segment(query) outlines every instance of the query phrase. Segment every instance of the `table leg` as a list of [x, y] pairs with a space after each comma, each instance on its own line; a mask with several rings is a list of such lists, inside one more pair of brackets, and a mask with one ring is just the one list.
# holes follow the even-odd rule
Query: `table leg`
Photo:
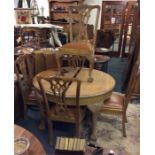
[[92, 128], [91, 139], [96, 140], [97, 139], [96, 132], [96, 126], [97, 118], [99, 114], [99, 112], [101, 108], [103, 103], [101, 102], [102, 103], [97, 103], [92, 105], [88, 105], [88, 109], [92, 112]]
[[97, 113], [92, 113], [92, 128], [91, 139], [96, 140], [97, 139], [96, 132], [96, 125], [97, 117]]

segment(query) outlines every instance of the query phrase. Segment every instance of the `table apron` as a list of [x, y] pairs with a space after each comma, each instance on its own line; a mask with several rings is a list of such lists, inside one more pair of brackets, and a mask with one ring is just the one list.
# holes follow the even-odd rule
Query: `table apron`
[[[109, 98], [112, 92], [113, 91], [110, 91], [105, 94], [100, 95], [96, 96], [94, 96], [90, 97], [92, 96], [80, 98], [80, 102], [79, 100], [80, 103], [80, 106], [86, 106], [98, 103], [98, 102], [102, 102], [108, 98]], [[75, 105], [75, 100], [77, 99], [73, 98], [66, 97], [66, 101], [67, 105]], [[47, 94], [48, 100], [52, 102], [56, 102], [56, 98], [51, 95], [52, 94]]]

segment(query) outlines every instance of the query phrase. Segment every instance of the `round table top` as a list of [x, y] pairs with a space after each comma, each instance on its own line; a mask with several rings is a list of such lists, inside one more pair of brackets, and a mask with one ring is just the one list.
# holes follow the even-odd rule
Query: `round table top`
[[[88, 68], [82, 68], [76, 77], [77, 78], [81, 80], [80, 99], [80, 105], [88, 105], [94, 103], [103, 101], [109, 97], [115, 85], [115, 81], [113, 77], [110, 75], [101, 71], [93, 69], [92, 73], [93, 81], [94, 82], [88, 82]], [[38, 90], [40, 90], [39, 85], [37, 81], [36, 76], [39, 75], [42, 77], [46, 77], [53, 76], [57, 74], [57, 70], [53, 70], [55, 69], [51, 70], [47, 70], [42, 72], [38, 74], [34, 77], [33, 82], [34, 87]], [[72, 103], [75, 98], [75, 83], [73, 82], [70, 86], [66, 93], [66, 100], [68, 104], [72, 104]], [[53, 96], [51, 91], [50, 90], [49, 83], [46, 81], [44, 81], [44, 84], [45, 90], [49, 100], [53, 101], [54, 98], [51, 96]], [[63, 77], [73, 77], [77, 71], [74, 69], [75, 70], [71, 70], [63, 75], [65, 76]]]
[[14, 125], [14, 138], [25, 137], [29, 139], [30, 141], [29, 155], [46, 155], [46, 153], [42, 145], [38, 139], [31, 133], [27, 130], [22, 127], [18, 126], [19, 125]]

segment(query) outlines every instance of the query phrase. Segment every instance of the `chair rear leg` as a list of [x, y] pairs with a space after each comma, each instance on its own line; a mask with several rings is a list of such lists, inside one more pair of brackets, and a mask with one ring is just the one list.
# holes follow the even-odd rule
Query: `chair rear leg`
[[41, 100], [37, 91], [35, 91], [35, 94], [37, 98], [37, 102], [39, 106], [40, 115], [41, 119], [40, 121], [39, 128], [40, 130], [44, 130], [45, 128], [45, 110], [44, 103], [42, 99]]
[[41, 120], [39, 127], [40, 130], [44, 130], [45, 128], [45, 112], [44, 107], [42, 103], [39, 103], [39, 108], [40, 112]]
[[27, 103], [26, 105], [25, 101], [23, 101], [24, 107], [24, 118], [25, 120], [29, 118], [28, 117], [27, 112], [28, 114]]
[[126, 127], [125, 129], [126, 116], [127, 115], [123, 114], [122, 119], [122, 126], [123, 132], [123, 136], [126, 137]]
[[125, 113], [125, 123], [127, 123], [127, 117]]
[[76, 123], [76, 137], [80, 138], [80, 123]]
[[88, 57], [89, 63], [89, 69], [88, 82], [93, 82], [92, 72], [93, 70], [94, 61], [92, 57], [90, 57], [92, 58]]
[[53, 122], [48, 119], [48, 140], [50, 145], [53, 146]]

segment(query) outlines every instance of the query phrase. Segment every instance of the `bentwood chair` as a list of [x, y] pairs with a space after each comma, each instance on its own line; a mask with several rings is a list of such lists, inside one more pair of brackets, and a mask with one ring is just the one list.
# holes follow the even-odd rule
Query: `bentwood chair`
[[[56, 58], [57, 60], [59, 73], [61, 74], [61, 57], [64, 55], [68, 55], [85, 57], [89, 62], [89, 70], [88, 81], [92, 83], [93, 79], [91, 75], [92, 69], [93, 71], [94, 59], [94, 52], [96, 44], [96, 36], [98, 23], [100, 8], [100, 6], [96, 5], [80, 5], [78, 6], [70, 6], [69, 9], [68, 21], [69, 23], [69, 40], [70, 42], [60, 47], [56, 54]], [[97, 15], [94, 18], [95, 23], [93, 31], [93, 36], [90, 40], [88, 36], [88, 31], [87, 26], [88, 28], [88, 23], [92, 14], [93, 11], [93, 15]], [[74, 14], [75, 15], [74, 11], [78, 11], [79, 13], [75, 18]]]
[[[80, 90], [81, 81], [74, 78], [55, 77], [51, 77], [45, 78], [38, 76], [37, 79], [43, 96], [45, 107], [45, 111], [47, 119], [48, 125], [48, 133], [49, 143], [52, 145], [53, 132], [52, 121], [57, 121], [61, 122], [74, 123], [76, 127], [76, 137], [79, 137], [80, 135], [80, 123], [82, 120], [84, 116], [83, 110], [81, 109], [79, 104]], [[66, 98], [65, 96], [71, 84], [75, 84], [75, 104], [74, 102], [71, 106], [67, 105]], [[48, 101], [47, 91], [52, 93], [54, 101], [50, 104]], [[46, 92], [45, 90], [46, 88]]]
[[[42, 100], [41, 96], [37, 93], [36, 92], [32, 84], [32, 80], [35, 72], [34, 71], [35, 69], [33, 55], [31, 54], [23, 54], [25, 55], [20, 55], [15, 61], [15, 71], [21, 92], [22, 97], [24, 106], [24, 118], [27, 118], [27, 110], [28, 106], [39, 106], [40, 110], [41, 109], [40, 105], [41, 105]], [[41, 115], [43, 114], [41, 111]], [[43, 118], [43, 117], [44, 116], [40, 117]]]
[[117, 115], [121, 115], [122, 117], [122, 124], [123, 136], [126, 137], [126, 133], [125, 124], [127, 122], [126, 113], [129, 101], [131, 100], [132, 92], [133, 94], [134, 87], [136, 83], [136, 79], [137, 80], [140, 73], [139, 68], [139, 64], [135, 64], [134, 68], [133, 68], [131, 76], [126, 93], [125, 95], [117, 92], [113, 92], [111, 96], [105, 101], [104, 102], [104, 103], [101, 109], [101, 113], [108, 114]]

